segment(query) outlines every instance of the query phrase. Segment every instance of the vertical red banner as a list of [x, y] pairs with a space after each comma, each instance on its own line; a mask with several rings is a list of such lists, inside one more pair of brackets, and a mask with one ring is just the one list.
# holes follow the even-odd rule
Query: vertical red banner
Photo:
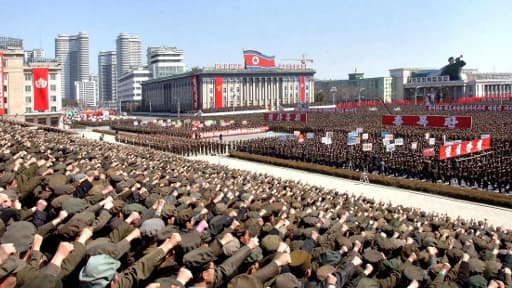
[[32, 68], [33, 80], [34, 99], [34, 103], [33, 110], [36, 111], [44, 111], [49, 109], [48, 88], [48, 68]]
[[198, 110], [199, 108], [198, 92], [197, 81], [197, 75], [192, 75], [191, 81], [192, 87], [192, 106], [193, 110]]
[[223, 90], [222, 83], [222, 78], [220, 77], [216, 77], [215, 80], [215, 108], [222, 108], [223, 106], [223, 97], [222, 88]]
[[0, 84], [1, 82], [0, 99], [0, 115], [4, 115], [5, 113], [4, 94], [4, 56], [3, 52], [0, 51], [0, 61], [1, 69], [0, 73], [1, 79]]
[[303, 103], [305, 102], [305, 78], [306, 77], [302, 76], [300, 78], [300, 102]]

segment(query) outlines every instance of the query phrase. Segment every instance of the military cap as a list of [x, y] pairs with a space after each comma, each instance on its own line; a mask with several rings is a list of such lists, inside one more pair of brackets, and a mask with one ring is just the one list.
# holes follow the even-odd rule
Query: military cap
[[232, 224], [233, 220], [231, 217], [224, 215], [215, 215], [210, 221], [209, 226], [209, 230], [212, 236], [214, 236], [218, 235], [223, 232], [225, 228], [229, 227]]
[[455, 263], [459, 261], [462, 259], [464, 252], [460, 249], [459, 249], [453, 248], [455, 249], [450, 249], [446, 251], [446, 255], [450, 263], [451, 264]]
[[190, 270], [194, 273], [201, 272], [207, 269], [210, 262], [217, 260], [211, 248], [205, 247], [200, 247], [185, 254], [183, 258], [183, 264]]
[[244, 260], [244, 263], [253, 263], [259, 261], [263, 259], [263, 255], [262, 250], [260, 247], [256, 247], [256, 248], [251, 250], [251, 254]]
[[112, 214], [117, 214], [123, 211], [123, 209], [126, 204], [126, 202], [120, 199], [115, 199], [113, 202], [113, 207], [111, 209]]
[[424, 270], [416, 266], [410, 265], [408, 265], [405, 269], [403, 273], [407, 278], [408, 279], [412, 281], [414, 280], [418, 281], [422, 281], [426, 276]]
[[500, 262], [494, 261], [484, 261], [485, 265], [486, 265], [484, 274], [488, 279], [495, 278], [499, 273], [500, 269], [502, 265]]
[[3, 175], [3, 176], [0, 177], [0, 186], [5, 186], [11, 183], [15, 178], [15, 174], [10, 172], [8, 172]]
[[100, 255], [101, 254], [105, 254], [110, 256], [113, 258], [117, 259], [121, 256], [120, 252], [115, 244], [111, 242], [108, 238], [102, 237], [103, 238], [98, 238], [90, 241], [87, 243], [86, 250], [86, 254], [90, 256]]
[[367, 249], [363, 254], [363, 259], [370, 263], [377, 263], [385, 260], [385, 258], [382, 253], [376, 250], [371, 249]]
[[88, 204], [86, 200], [78, 198], [73, 197], [65, 200], [62, 204], [62, 209], [66, 211], [70, 214], [74, 214], [79, 213], [85, 210], [88, 206]]
[[157, 231], [157, 236], [156, 234], [157, 240], [163, 241], [171, 237], [173, 233], [179, 233], [179, 231], [177, 227], [172, 225], [168, 225]]
[[378, 282], [370, 278], [365, 277], [361, 279], [360, 279], [356, 287], [357, 288], [378, 288], [380, 287]]
[[312, 258], [310, 254], [303, 250], [295, 250], [290, 253], [291, 262], [289, 266], [294, 269], [299, 269], [300, 271], [304, 271], [310, 268], [311, 264], [311, 260]]
[[140, 232], [142, 236], [153, 237], [157, 236], [158, 231], [164, 228], [165, 224], [162, 219], [158, 218], [152, 218], [147, 220], [146, 220], [141, 224], [140, 228]]
[[180, 246], [184, 253], [190, 252], [191, 251], [197, 248], [201, 245], [201, 235], [196, 231], [192, 231], [181, 235], [182, 239], [181, 243], [180, 241]]
[[108, 255], [101, 254], [90, 257], [87, 263], [81, 270], [79, 274], [80, 287], [96, 288], [97, 287], [106, 287], [108, 283], [112, 280], [117, 270], [121, 265], [122, 263]]
[[261, 244], [262, 249], [263, 247], [264, 252], [269, 253], [275, 252], [279, 246], [280, 242], [281, 244], [281, 239], [279, 236], [275, 235], [267, 235], [262, 239]]
[[255, 277], [246, 273], [235, 276], [228, 284], [227, 287], [230, 288], [236, 288], [240, 287], [249, 288], [263, 288], [263, 284]]
[[143, 212], [147, 210], [144, 206], [138, 203], [130, 203], [132, 204], [127, 204], [122, 208], [122, 212], [127, 215], [133, 212], [143, 213]]
[[65, 175], [61, 174], [53, 174], [46, 177], [48, 185], [48, 187], [53, 190], [54, 190], [59, 186], [65, 185], [67, 181], [67, 177]]
[[484, 262], [476, 258], [472, 258], [468, 261], [469, 267], [469, 269], [471, 273], [481, 273], [485, 271], [486, 266]]
[[190, 208], [189, 208], [179, 211], [176, 219], [178, 224], [181, 225], [182, 225], [189, 221], [193, 218], [194, 214], [192, 209]]
[[274, 283], [274, 287], [277, 288], [302, 288], [303, 286], [300, 282], [293, 274], [289, 273], [284, 273], [277, 276], [275, 281]]
[[73, 177], [73, 181], [76, 182], [80, 182], [82, 179], [87, 178], [87, 175], [82, 173], [77, 173], [79, 174], [75, 174]]
[[328, 275], [336, 271], [336, 268], [330, 265], [322, 265], [316, 272], [317, 278], [322, 281], [324, 281], [327, 279]]
[[90, 212], [81, 212], [81, 213], [74, 215], [69, 221], [62, 225], [58, 226], [57, 230], [59, 234], [65, 239], [69, 240], [75, 237], [86, 227], [91, 226], [95, 218], [94, 214]]
[[341, 258], [341, 254], [335, 251], [330, 250], [326, 250], [322, 252], [321, 252], [318, 258], [318, 262], [322, 265], [330, 265], [335, 266], [340, 262]]
[[484, 288], [488, 287], [488, 283], [486, 279], [480, 275], [472, 275], [467, 281], [466, 287], [471, 288]]
[[72, 198], [72, 195], [61, 195], [53, 199], [50, 203], [53, 208], [61, 208], [64, 201], [66, 201], [68, 199]]
[[36, 232], [36, 228], [32, 223], [25, 221], [17, 221], [8, 226], [5, 232], [2, 236], [0, 240], [2, 244], [11, 243], [15, 246], [17, 252], [21, 253], [27, 251], [31, 244], [32, 244], [33, 238]]

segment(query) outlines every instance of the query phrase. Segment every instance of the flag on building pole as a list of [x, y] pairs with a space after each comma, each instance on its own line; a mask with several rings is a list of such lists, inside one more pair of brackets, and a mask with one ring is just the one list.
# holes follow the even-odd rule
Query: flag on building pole
[[268, 56], [254, 50], [244, 50], [243, 52], [244, 56], [244, 60], [245, 66], [246, 69], [251, 68], [274, 68], [275, 66], [275, 57], [273, 56]]

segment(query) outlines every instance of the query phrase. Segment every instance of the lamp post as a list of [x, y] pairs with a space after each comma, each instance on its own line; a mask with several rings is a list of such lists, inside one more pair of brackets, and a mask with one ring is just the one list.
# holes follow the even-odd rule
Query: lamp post
[[332, 86], [329, 91], [331, 92], [332, 96], [332, 104], [335, 105], [335, 95], [337, 92], [337, 87], [333, 86]]

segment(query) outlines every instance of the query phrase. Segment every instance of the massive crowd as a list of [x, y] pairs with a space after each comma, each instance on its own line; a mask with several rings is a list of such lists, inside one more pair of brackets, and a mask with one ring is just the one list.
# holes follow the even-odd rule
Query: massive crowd
[[511, 287], [512, 249], [512, 234], [507, 230], [484, 221], [457, 219], [360, 197], [276, 178], [268, 175], [251, 173], [184, 159], [173, 154], [142, 147], [104, 143], [66, 134], [32, 130], [0, 121], [0, 287], [336, 287]]

